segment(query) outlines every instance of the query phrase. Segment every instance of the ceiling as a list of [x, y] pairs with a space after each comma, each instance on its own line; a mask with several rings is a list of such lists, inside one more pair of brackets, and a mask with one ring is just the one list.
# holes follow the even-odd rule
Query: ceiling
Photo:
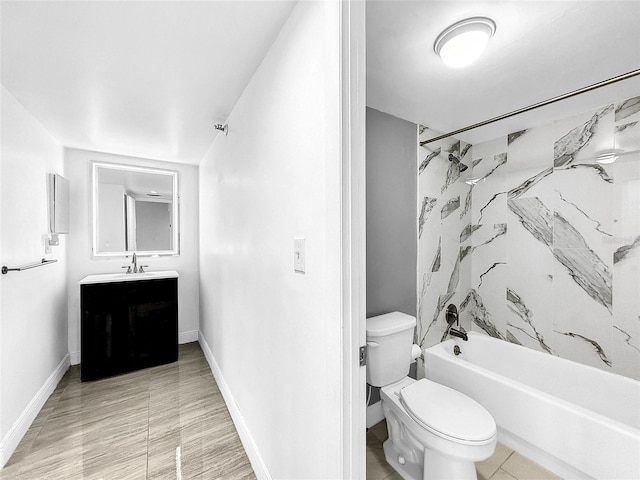
[[198, 165], [217, 134], [212, 125], [227, 118], [294, 7], [295, 0], [166, 1], [1, 1], [1, 84], [65, 146]]
[[[446, 133], [640, 68], [640, 1], [463, 1], [431, 1], [369, 0], [367, 4], [367, 105], [384, 112]], [[471, 143], [477, 143], [616, 101], [640, 95], [640, 76], [485, 127], [479, 128], [456, 136]], [[461, 69], [448, 68], [434, 53], [433, 44], [439, 33], [454, 22], [473, 16], [488, 16], [496, 22], [497, 30], [482, 57], [469, 67]]]

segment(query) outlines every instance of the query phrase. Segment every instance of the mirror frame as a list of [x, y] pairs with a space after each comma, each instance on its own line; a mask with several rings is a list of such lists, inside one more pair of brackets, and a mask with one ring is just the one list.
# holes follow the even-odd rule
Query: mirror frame
[[91, 168], [92, 191], [91, 200], [91, 223], [92, 227], [91, 236], [91, 250], [92, 258], [127, 257], [132, 255], [135, 251], [97, 252], [98, 240], [98, 169], [107, 169], [172, 176], [173, 194], [172, 201], [173, 205], [172, 212], [172, 223], [174, 226], [172, 233], [172, 241], [173, 249], [152, 251], [135, 250], [136, 256], [176, 256], [180, 255], [179, 196], [178, 188], [179, 178], [179, 172], [177, 171], [146, 167], [142, 167], [124, 164], [118, 164], [99, 162], [93, 161]]

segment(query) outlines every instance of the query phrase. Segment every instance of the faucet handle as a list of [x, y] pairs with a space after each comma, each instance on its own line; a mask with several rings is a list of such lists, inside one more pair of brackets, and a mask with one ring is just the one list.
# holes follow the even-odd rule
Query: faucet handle
[[138, 273], [144, 273], [144, 272], [143, 268], [148, 267], [150, 266], [148, 265], [140, 265], [138, 269]]
[[131, 272], [131, 266], [129, 265], [127, 266], [123, 266], [120, 268], [127, 268], [126, 274], [130, 274]]

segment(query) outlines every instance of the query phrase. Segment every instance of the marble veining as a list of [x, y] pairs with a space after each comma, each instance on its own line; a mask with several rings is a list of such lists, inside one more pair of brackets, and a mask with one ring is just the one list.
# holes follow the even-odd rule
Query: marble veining
[[479, 276], [480, 281], [478, 287], [478, 288], [482, 286], [483, 278], [486, 275], [495, 268], [500, 265], [506, 265], [506, 262], [494, 262], [490, 267], [481, 274]]
[[507, 325], [518, 329], [533, 339], [537, 341], [542, 349], [548, 353], [554, 353], [550, 347], [545, 343], [544, 338], [537, 330], [534, 325], [532, 320], [533, 314], [529, 308], [528, 309], [521, 297], [516, 292], [509, 288], [507, 288], [507, 304], [512, 312], [513, 312], [533, 330], [533, 335], [525, 330], [510, 323]]
[[464, 227], [464, 228], [460, 234], [459, 240], [461, 244], [462, 243], [469, 239], [473, 233], [482, 227], [482, 225], [478, 224], [469, 224]]
[[465, 215], [470, 212], [472, 203], [472, 199], [473, 185], [470, 185], [468, 189], [467, 193], [465, 197], [464, 206], [460, 213], [460, 220], [462, 220]]
[[615, 134], [619, 134], [625, 131], [625, 130], [632, 129], [636, 126], [637, 126], [639, 122], [632, 122], [624, 124], [615, 126]]
[[549, 175], [553, 174], [553, 168], [549, 167], [541, 172], [534, 176], [529, 178], [519, 185], [508, 191], [508, 199], [514, 199], [520, 197], [543, 179]]
[[431, 265], [431, 272], [437, 272], [440, 270], [441, 262], [441, 238], [439, 238], [437, 250], [435, 256]]
[[489, 244], [498, 238], [507, 234], [507, 223], [501, 223], [499, 224], [494, 224], [494, 230], [495, 232], [493, 236], [481, 243], [473, 247], [475, 251], [478, 248]]
[[640, 348], [639, 348], [631, 343], [632, 337], [630, 334], [618, 326], [614, 325], [613, 324], [613, 328], [621, 332], [625, 337], [625, 343], [633, 349], [640, 353]]
[[494, 157], [494, 167], [488, 172], [480, 177], [481, 180], [486, 179], [493, 174], [501, 167], [507, 163], [507, 154], [508, 153], [505, 152], [498, 154], [497, 153]]
[[[449, 163], [444, 184], [442, 185], [440, 193], [445, 193], [443, 192], [452, 185], [459, 179], [462, 169], [462, 165], [455, 155], [449, 154], [448, 164]], [[466, 169], [466, 166], [463, 168]]]
[[420, 213], [419, 222], [419, 237], [423, 236], [422, 235], [424, 225], [429, 216], [429, 215], [435, 206], [437, 202], [437, 198], [434, 198], [426, 196], [423, 199]]
[[[458, 304], [464, 327], [531, 348], [608, 370], [640, 380], [640, 301], [638, 295], [640, 244], [640, 228], [636, 186], [640, 173], [637, 162], [640, 145], [640, 97], [636, 96], [544, 125], [522, 130], [473, 146], [454, 138], [435, 143], [429, 150], [442, 146], [437, 160], [434, 155], [428, 174], [419, 177], [420, 191], [437, 198], [440, 220], [431, 211], [420, 236], [420, 289], [418, 329], [423, 346], [438, 343], [445, 328], [442, 312], [446, 302]], [[599, 152], [619, 148], [624, 153], [614, 165], [603, 165], [594, 161]], [[462, 163], [473, 170], [468, 177], [484, 180], [476, 185], [460, 181], [468, 178], [459, 172]], [[422, 215], [422, 205], [418, 203], [416, 217]], [[428, 152], [421, 150], [418, 165]]]
[[610, 105], [594, 113], [592, 117], [585, 123], [574, 128], [554, 143], [554, 165], [556, 168], [565, 166], [573, 162], [578, 153], [588, 144], [597, 130], [599, 122], [603, 115], [611, 111], [614, 105]]
[[595, 230], [606, 236], [610, 237], [614, 236], [612, 234], [607, 232], [603, 230], [601, 222], [591, 218], [589, 215], [576, 204], [565, 199], [561, 191], [557, 191], [561, 200], [561, 201], [571, 206], [580, 213], [591, 222], [595, 223]]
[[523, 227], [532, 234], [535, 238], [549, 247], [553, 247], [553, 217], [551, 213], [539, 198], [534, 197], [528, 198], [521, 198], [508, 201], [508, 207], [518, 218]]
[[486, 204], [482, 207], [481, 207], [479, 211], [480, 215], [478, 219], [478, 224], [482, 221], [484, 210], [488, 208], [492, 203], [494, 201], [499, 197], [502, 195], [506, 195], [508, 193], [506, 192], [499, 192], [494, 194]]
[[640, 96], [638, 96], [627, 100], [618, 104], [615, 109], [615, 120], [616, 122], [626, 118], [636, 113], [640, 112]]
[[[521, 199], [514, 199], [508, 203], [509, 209], [518, 216], [520, 223], [538, 240], [551, 248], [554, 256], [567, 270], [571, 277], [588, 295], [611, 311], [612, 307], [612, 279], [610, 269], [587, 244], [580, 232], [574, 227], [558, 212], [553, 213], [536, 197]], [[571, 248], [554, 248], [554, 237], [557, 244], [571, 245]]]
[[572, 278], [588, 295], [612, 312], [612, 276], [609, 268], [589, 246], [579, 232], [557, 212], [554, 212], [554, 238], [564, 245], [572, 245], [572, 248], [553, 248], [554, 256], [568, 271]]
[[580, 334], [572, 332], [562, 332], [554, 330], [555, 333], [580, 339], [590, 344], [591, 344], [599, 358], [608, 366], [611, 367], [612, 365], [611, 361], [608, 358], [603, 349], [599, 344], [599, 343], [594, 340]]
[[506, 340], [505, 336], [500, 332], [493, 322], [490, 314], [484, 306], [482, 298], [474, 288], [467, 295], [460, 305], [460, 311], [466, 311], [468, 310], [472, 318], [473, 323], [479, 327], [490, 336]]
[[456, 196], [446, 202], [443, 206], [441, 210], [441, 220], [447, 217], [456, 210], [460, 207], [460, 196]]
[[510, 332], [512, 331], [507, 330], [506, 333], [506, 340], [511, 343], [517, 344], [518, 345], [522, 345], [522, 343]]
[[421, 174], [427, 167], [433, 159], [440, 155], [441, 151], [441, 148], [437, 148], [436, 150], [431, 153], [428, 154], [426, 158], [422, 161], [419, 167], [419, 174]]
[[507, 144], [509, 145], [512, 143], [527, 132], [526, 128], [525, 130], [522, 130], [511, 133], [507, 135]]
[[608, 183], [613, 183], [613, 178], [609, 175], [607, 171], [602, 165], [596, 163], [594, 164], [574, 164], [567, 167], [567, 169], [592, 169], [599, 175], [601, 179]]
[[634, 240], [631, 244], [620, 246], [614, 253], [614, 264], [618, 263], [622, 261], [626, 258], [635, 250], [640, 249], [640, 235], [634, 239]]
[[467, 143], [466, 142], [464, 146], [460, 151], [460, 161], [462, 161], [470, 150], [471, 150], [472, 146], [471, 144]]

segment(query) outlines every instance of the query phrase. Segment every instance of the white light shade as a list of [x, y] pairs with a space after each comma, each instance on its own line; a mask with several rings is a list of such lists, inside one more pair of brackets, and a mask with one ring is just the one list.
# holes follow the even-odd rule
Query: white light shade
[[441, 58], [445, 64], [454, 68], [459, 68], [467, 66], [477, 59], [485, 49], [489, 40], [493, 35], [495, 31], [495, 24], [491, 19], [483, 17], [473, 17], [456, 23], [450, 26], [439, 35], [434, 44], [434, 50]]
[[618, 156], [616, 152], [611, 152], [603, 153], [597, 156], [596, 158], [596, 162], [602, 164], [609, 164], [613, 163], [617, 160]]

